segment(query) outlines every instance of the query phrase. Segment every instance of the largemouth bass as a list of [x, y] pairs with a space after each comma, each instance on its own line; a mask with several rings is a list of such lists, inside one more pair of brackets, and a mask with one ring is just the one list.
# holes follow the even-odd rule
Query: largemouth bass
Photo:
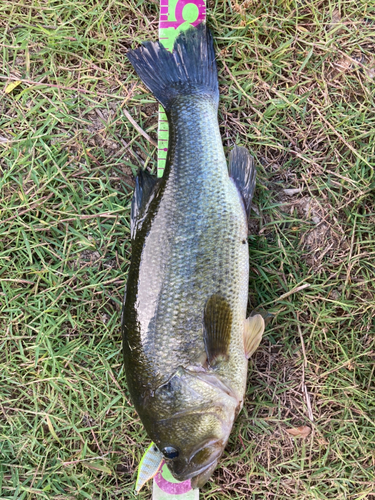
[[192, 479], [192, 487], [200, 487], [208, 480], [225, 448], [234, 421], [243, 404], [249, 357], [259, 344], [264, 328], [264, 320], [259, 314], [246, 319], [249, 274], [248, 217], [255, 184], [255, 170], [252, 158], [246, 149], [237, 147], [231, 152], [228, 170], [220, 135], [217, 116], [219, 95], [216, 64], [212, 38], [208, 29], [201, 25], [183, 32], [176, 40], [173, 53], [169, 53], [159, 42], [146, 42], [139, 49], [128, 51], [127, 56], [141, 79], [166, 110], [170, 129], [169, 149], [164, 176], [159, 181], [143, 171], [137, 176], [131, 211], [132, 256], [123, 311], [123, 349], [127, 381], [132, 400], [149, 436], [163, 454], [174, 477], [179, 480]]

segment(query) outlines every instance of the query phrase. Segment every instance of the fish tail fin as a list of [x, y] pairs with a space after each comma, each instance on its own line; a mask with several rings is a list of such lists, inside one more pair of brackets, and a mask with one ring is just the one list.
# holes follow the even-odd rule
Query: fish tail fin
[[219, 96], [217, 72], [212, 35], [203, 23], [195, 27], [191, 27], [180, 33], [176, 39], [172, 54], [158, 42], [146, 42], [138, 49], [128, 51], [127, 56], [140, 78], [163, 106], [166, 111], [170, 109], [174, 100], [181, 95], [199, 95], [211, 97], [217, 108]]

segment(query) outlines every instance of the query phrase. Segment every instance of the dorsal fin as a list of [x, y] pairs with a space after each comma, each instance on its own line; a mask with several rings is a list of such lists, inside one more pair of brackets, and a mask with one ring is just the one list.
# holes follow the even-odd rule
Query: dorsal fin
[[254, 160], [246, 148], [237, 146], [235, 146], [231, 152], [229, 158], [229, 175], [234, 181], [242, 197], [244, 203], [247, 216], [249, 219], [251, 207], [251, 203], [255, 188], [256, 180], [256, 170], [254, 164]]
[[147, 207], [155, 191], [155, 187], [158, 183], [159, 180], [154, 176], [150, 174], [145, 170], [139, 170], [138, 174], [136, 178], [136, 183], [131, 206], [131, 238], [134, 239], [137, 231], [141, 227], [144, 217], [147, 212]]

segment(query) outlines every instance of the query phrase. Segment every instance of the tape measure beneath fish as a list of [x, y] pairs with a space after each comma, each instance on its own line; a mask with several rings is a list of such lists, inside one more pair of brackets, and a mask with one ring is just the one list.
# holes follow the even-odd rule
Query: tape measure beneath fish
[[[160, 7], [159, 30], [159, 38], [160, 42], [167, 50], [172, 51], [174, 42], [180, 32], [185, 30], [192, 25], [196, 26], [201, 23], [206, 21], [206, 4], [205, 0], [160, 0]], [[169, 133], [167, 117], [162, 106], [159, 105], [158, 145], [157, 164], [157, 176], [162, 177], [165, 167], [168, 150], [168, 143]]]
[[147, 481], [154, 478], [153, 485], [152, 500], [199, 500], [199, 489], [192, 489], [190, 479], [186, 481], [180, 482], [173, 477], [166, 464], [163, 455], [158, 449], [154, 443], [150, 444], [142, 458], [139, 465], [135, 489], [138, 494]]

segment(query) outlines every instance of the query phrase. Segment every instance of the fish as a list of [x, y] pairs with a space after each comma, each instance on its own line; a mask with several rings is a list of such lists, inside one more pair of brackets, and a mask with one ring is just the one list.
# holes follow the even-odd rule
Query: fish
[[131, 206], [131, 257], [122, 314], [123, 353], [127, 385], [135, 408], [150, 438], [162, 454], [174, 478], [180, 481], [191, 480], [192, 487], [201, 487], [209, 480], [227, 444], [234, 421], [242, 407], [246, 386], [248, 359], [259, 345], [265, 326], [262, 314], [247, 315], [249, 272], [248, 221], [256, 180], [256, 171], [253, 158], [245, 148], [237, 146], [230, 153], [227, 166], [218, 123], [219, 88], [213, 38], [204, 23], [180, 33], [170, 53], [158, 42], [144, 42], [138, 49], [127, 51], [127, 56], [139, 77], [165, 109], [169, 125], [169, 146], [164, 174], [161, 180], [142, 170], [138, 173]]

